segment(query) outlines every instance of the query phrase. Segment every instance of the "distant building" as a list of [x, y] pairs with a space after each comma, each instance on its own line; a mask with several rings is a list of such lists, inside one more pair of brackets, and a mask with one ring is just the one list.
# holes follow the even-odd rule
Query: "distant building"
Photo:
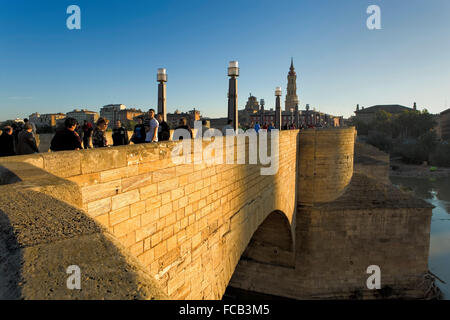
[[[332, 127], [343, 126], [343, 118], [330, 115], [313, 110], [311, 110], [307, 104], [305, 110], [298, 110], [298, 114], [295, 109], [298, 109], [299, 101], [296, 82], [297, 77], [292, 58], [291, 63], [287, 78], [288, 82], [287, 87], [285, 103], [285, 110], [281, 112], [281, 125], [284, 126], [293, 124], [297, 127], [302, 126], [323, 126]], [[250, 94], [245, 107], [243, 110], [239, 110], [239, 123], [244, 126], [251, 126], [258, 121], [261, 125], [275, 123], [276, 112], [273, 108], [269, 110], [264, 110], [264, 99], [259, 104], [257, 98], [251, 94]], [[210, 125], [214, 126], [215, 124]]]
[[145, 114], [144, 113], [142, 110], [133, 108], [129, 108], [131, 109], [122, 109], [117, 112], [117, 117], [116, 119], [120, 120], [123, 125], [127, 125], [130, 121], [135, 121], [136, 118]]
[[86, 121], [90, 123], [96, 123], [99, 117], [99, 115], [97, 112], [91, 111], [85, 109], [79, 110], [80, 109], [76, 109], [72, 111], [67, 113], [66, 116], [72, 118], [76, 119], [81, 126], [85, 121]]
[[260, 110], [260, 106], [257, 98], [250, 93], [250, 94], [245, 107], [243, 110], [238, 110], [238, 122], [242, 125], [248, 124], [252, 121], [251, 119], [251, 115], [257, 114]]
[[448, 109], [440, 113], [440, 130], [441, 138], [444, 140], [450, 140], [450, 109]]
[[122, 104], [109, 104], [111, 105], [106, 105], [101, 108], [100, 111], [100, 116], [110, 121], [110, 123], [114, 124], [116, 120], [120, 120], [119, 117], [119, 112], [126, 109], [126, 106]]
[[260, 110], [260, 106], [257, 98], [250, 93], [250, 95], [248, 99], [244, 110], [248, 112], [249, 113], [256, 113]]
[[20, 118], [17, 118], [13, 120], [14, 123], [19, 124], [24, 124], [24, 119]]
[[200, 112], [194, 108], [194, 109], [187, 112], [181, 112], [177, 110], [173, 113], [168, 113], [167, 116], [167, 122], [170, 127], [173, 128], [177, 127], [181, 118], [186, 118], [189, 126], [193, 128], [194, 126], [194, 121], [198, 121], [201, 119]]
[[[310, 109], [309, 105], [307, 105], [305, 110], [299, 110], [298, 124], [295, 123], [295, 111], [282, 111], [281, 118], [281, 126], [289, 125], [294, 123], [297, 128], [301, 126], [307, 127], [308, 126], [338, 127], [343, 125], [343, 117], [334, 116]], [[266, 124], [275, 123], [275, 112], [272, 108], [271, 110], [265, 110], [263, 115], [259, 113], [251, 115], [251, 120], [252, 124], [258, 122], [262, 125]]]
[[222, 131], [223, 127], [227, 125], [228, 118], [224, 117], [222, 118], [211, 118], [207, 121], [209, 121], [209, 127], [212, 128], [217, 129], [221, 131]]
[[399, 114], [405, 111], [410, 111], [417, 110], [416, 103], [414, 103], [414, 107], [412, 108], [400, 105], [377, 105], [366, 108], [363, 107], [360, 109], [358, 104], [355, 113], [356, 119], [364, 122], [368, 124], [373, 120], [374, 120], [376, 115], [378, 111], [384, 111], [394, 115]]
[[45, 114], [41, 114], [36, 112], [32, 114], [29, 117], [30, 122], [34, 123], [38, 129], [40, 128], [47, 127], [56, 128], [66, 117], [66, 115], [62, 113]]

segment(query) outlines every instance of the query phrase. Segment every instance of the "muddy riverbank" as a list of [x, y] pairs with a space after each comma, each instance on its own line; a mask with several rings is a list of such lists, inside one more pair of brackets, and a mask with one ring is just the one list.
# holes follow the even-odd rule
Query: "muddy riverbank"
[[402, 177], [433, 178], [443, 178], [450, 177], [450, 168], [446, 167], [437, 167], [426, 165], [420, 165], [406, 164], [398, 160], [391, 161], [390, 162], [390, 170], [389, 175], [396, 177]]

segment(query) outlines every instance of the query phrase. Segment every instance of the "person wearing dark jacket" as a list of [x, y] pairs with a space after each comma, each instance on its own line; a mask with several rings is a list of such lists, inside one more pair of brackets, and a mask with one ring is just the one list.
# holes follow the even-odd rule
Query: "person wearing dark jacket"
[[157, 116], [157, 121], [159, 122], [158, 133], [158, 141], [165, 141], [169, 140], [170, 136], [170, 128], [166, 121], [164, 121], [161, 113], [160, 112]]
[[81, 144], [81, 140], [78, 134], [75, 130], [77, 125], [76, 119], [72, 118], [67, 118], [64, 124], [65, 128], [57, 132], [56, 133], [51, 142], [50, 150], [54, 151], [58, 151], [79, 150], [82, 148]]
[[113, 140], [113, 146], [128, 145], [129, 143], [128, 133], [126, 129], [121, 125], [121, 121], [117, 120], [116, 122], [116, 126], [113, 130], [112, 138]]
[[13, 123], [12, 126], [13, 131], [13, 135], [16, 147], [18, 144], [18, 139], [19, 133], [23, 130], [23, 126], [19, 123]]
[[[179, 126], [176, 127], [175, 130], [179, 129], [183, 129], [188, 131], [191, 139], [193, 138], [192, 130], [191, 129], [187, 123], [187, 119], [183, 117], [184, 118], [181, 118], [179, 122]], [[179, 140], [181, 140], [183, 139], [182, 135], [180, 138], [179, 136]]]
[[8, 156], [12, 156], [16, 154], [15, 149], [15, 141], [14, 139], [12, 127], [8, 126], [7, 126], [5, 127], [4, 127], [2, 135], [0, 137], [0, 157]]
[[142, 117], [140, 117], [137, 119], [138, 123], [134, 128], [134, 132], [131, 138], [131, 141], [135, 144], [145, 143], [146, 136], [146, 132], [145, 127], [143, 123], [144, 121]]
[[33, 128], [30, 124], [25, 124], [24, 129], [20, 132], [18, 137], [17, 152], [18, 155], [26, 155], [35, 153], [39, 153], [39, 150], [36, 144], [36, 141], [34, 137], [32, 132]]

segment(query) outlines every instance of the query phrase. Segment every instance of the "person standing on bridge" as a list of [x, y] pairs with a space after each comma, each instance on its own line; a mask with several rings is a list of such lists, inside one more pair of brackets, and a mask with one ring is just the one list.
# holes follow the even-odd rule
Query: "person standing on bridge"
[[146, 134], [145, 131], [144, 120], [141, 116], [137, 118], [137, 123], [134, 129], [133, 136], [132, 134], [131, 141], [135, 144], [145, 143]]
[[203, 138], [204, 134], [205, 136], [205, 132], [206, 132], [210, 129], [207, 125], [207, 121], [204, 119], [203, 118], [202, 123], [201, 131], [199, 130], [196, 134], [196, 139]]
[[113, 140], [113, 146], [127, 145], [129, 144], [128, 133], [126, 129], [121, 125], [121, 121], [117, 119], [116, 123], [116, 127], [113, 130], [112, 138]]
[[13, 135], [13, 130], [11, 126], [5, 126], [3, 129], [2, 135], [0, 137], [0, 157], [8, 156], [12, 156], [16, 154], [15, 151], [15, 143]]
[[233, 121], [230, 119], [227, 121], [227, 125], [223, 127], [222, 132], [224, 136], [229, 135], [234, 135], [235, 133], [234, 129], [232, 125]]
[[[189, 125], [188, 124], [187, 119], [183, 117], [179, 121], [179, 125], [174, 129], [177, 130], [182, 129], [187, 131], [189, 134], [191, 140], [193, 137], [193, 133]], [[177, 140], [183, 140], [183, 136], [181, 136], [177, 138], [179, 139]]]
[[150, 108], [149, 113], [149, 119], [146, 120], [144, 126], [145, 124], [146, 130], [146, 137], [145, 142], [158, 142], [158, 130], [159, 124], [157, 120], [155, 118], [155, 110]]
[[84, 120], [84, 123], [82, 127], [83, 133], [83, 145], [84, 149], [89, 149], [90, 147], [93, 130], [92, 124], [91, 123]]
[[39, 150], [37, 146], [36, 141], [33, 135], [32, 130], [33, 130], [32, 126], [28, 123], [24, 125], [24, 129], [20, 132], [18, 137], [17, 154], [20, 155], [26, 155], [35, 153], [39, 153]]
[[64, 123], [64, 129], [57, 131], [51, 142], [50, 150], [55, 151], [61, 151], [78, 150], [82, 149], [81, 143], [81, 139], [76, 131], [77, 124], [77, 120], [73, 118], [67, 118]]
[[170, 138], [170, 128], [166, 121], [163, 120], [163, 117], [161, 113], [158, 113], [157, 118], [158, 123], [159, 121], [158, 132], [158, 140], [161, 141], [168, 141]]
[[255, 129], [256, 133], [259, 133], [259, 131], [261, 128], [259, 122], [256, 122], [254, 126], [254, 131]]
[[106, 136], [106, 131], [108, 126], [108, 122], [107, 120], [103, 118], [99, 118], [97, 122], [96, 127], [94, 130], [92, 140], [94, 148], [98, 148], [107, 147], [108, 145], [107, 139]]

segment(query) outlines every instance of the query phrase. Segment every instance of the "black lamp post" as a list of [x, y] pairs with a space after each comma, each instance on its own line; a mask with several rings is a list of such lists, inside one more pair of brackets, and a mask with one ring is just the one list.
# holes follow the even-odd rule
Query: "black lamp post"
[[281, 130], [282, 123], [281, 118], [281, 102], [280, 98], [282, 94], [281, 87], [276, 87], [275, 92], [276, 100], [276, 104], [275, 123], [275, 128]]
[[260, 101], [261, 108], [260, 109], [260, 125], [263, 126], [264, 122], [264, 109], [265, 101], [266, 100], [262, 99]]
[[166, 102], [166, 88], [167, 76], [166, 69], [164, 68], [159, 68], [157, 72], [157, 81], [159, 82], [158, 87], [158, 113], [161, 113], [164, 121], [167, 121]]
[[296, 104], [295, 109], [294, 120], [295, 128], [298, 129], [299, 127], [299, 109], [298, 104]]
[[233, 126], [236, 133], [238, 129], [238, 98], [237, 77], [239, 76], [239, 72], [238, 61], [230, 61], [228, 69], [228, 76], [230, 77], [229, 81], [228, 104], [228, 119], [231, 119], [233, 122]]

